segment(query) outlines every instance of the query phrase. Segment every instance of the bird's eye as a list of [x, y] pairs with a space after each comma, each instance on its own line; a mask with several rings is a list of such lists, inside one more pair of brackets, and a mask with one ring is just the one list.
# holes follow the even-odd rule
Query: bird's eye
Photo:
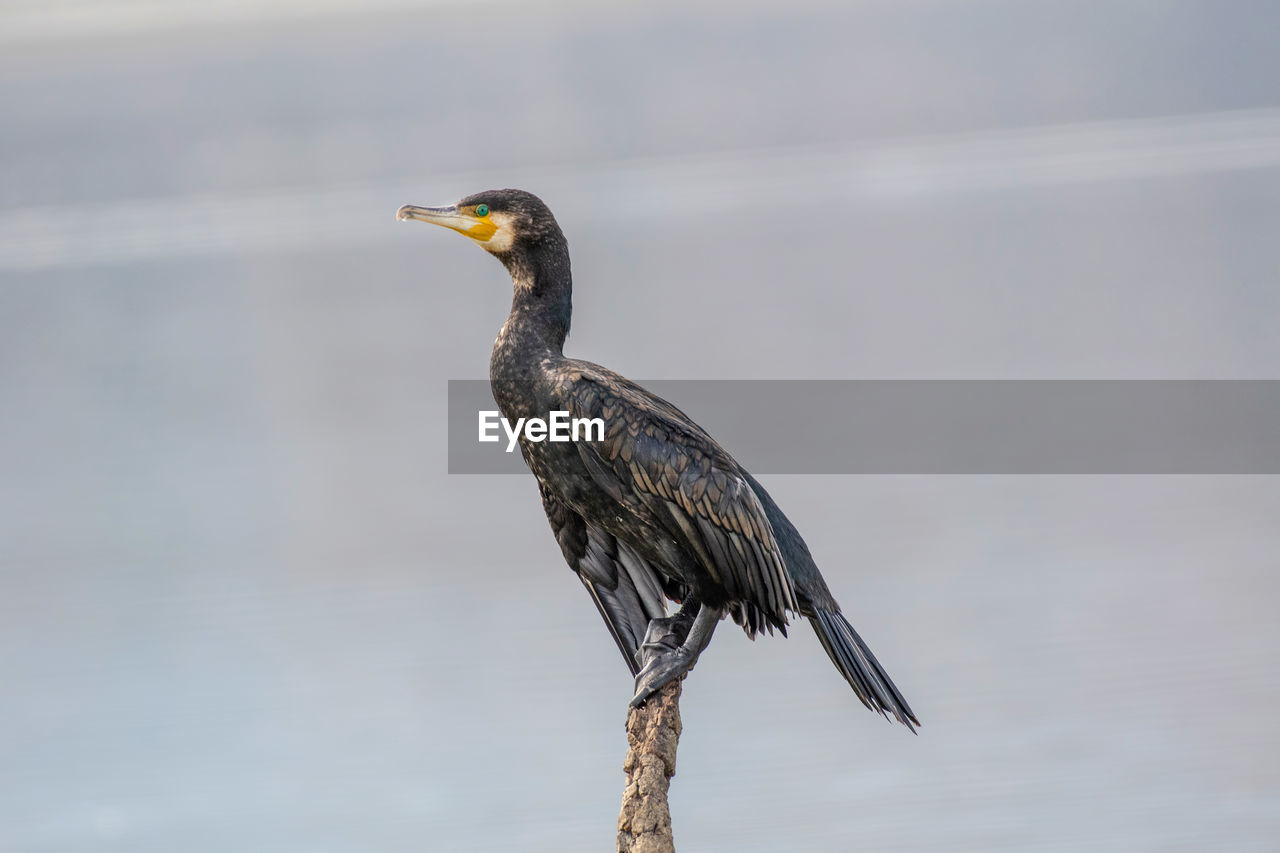
[[481, 204], [476, 207], [475, 212], [477, 216], [483, 217], [489, 215], [489, 208], [486, 204]]

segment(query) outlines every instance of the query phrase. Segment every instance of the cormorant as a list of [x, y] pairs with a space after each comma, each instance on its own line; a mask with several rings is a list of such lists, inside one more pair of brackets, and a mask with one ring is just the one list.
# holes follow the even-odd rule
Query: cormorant
[[[492, 391], [501, 413], [510, 423], [566, 410], [574, 418], [603, 418], [606, 433], [601, 441], [531, 442], [521, 432], [520, 451], [538, 482], [545, 511], [566, 560], [588, 590], [635, 678], [634, 707], [693, 667], [722, 617], [729, 614], [753, 638], [761, 629], [785, 631], [791, 614], [807, 617], [827, 653], [864, 705], [911, 728], [918, 720], [877, 659], [842, 614], [800, 535], [762, 486], [711, 437], [678, 408], [609, 369], [562, 354], [571, 319], [571, 274], [567, 242], [549, 208], [526, 191], [506, 189], [476, 193], [446, 207], [403, 206], [396, 217], [442, 225], [468, 237], [504, 263], [515, 285], [511, 311], [493, 346], [490, 369]], [[666, 598], [682, 605], [675, 615], [667, 617]]]

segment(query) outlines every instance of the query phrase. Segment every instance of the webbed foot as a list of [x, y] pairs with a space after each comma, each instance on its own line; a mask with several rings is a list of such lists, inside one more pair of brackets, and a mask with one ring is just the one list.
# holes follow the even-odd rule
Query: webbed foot
[[679, 649], [686, 639], [693, 619], [679, 613], [673, 616], [651, 620], [635, 657], [642, 671], [656, 659]]
[[648, 661], [635, 680], [635, 693], [630, 702], [630, 707], [637, 707], [641, 705], [664, 686], [689, 672], [697, 661], [697, 654], [683, 647], [677, 647], [662, 653], [655, 653], [648, 657]]
[[[690, 671], [709, 642], [715, 627], [723, 614], [723, 609], [701, 605], [691, 625], [686, 616], [693, 608], [684, 609], [675, 617], [651, 620], [639, 653], [643, 666], [635, 680], [635, 693], [630, 703], [630, 707], [638, 707], [662, 687]], [[681, 638], [680, 632], [687, 634]]]

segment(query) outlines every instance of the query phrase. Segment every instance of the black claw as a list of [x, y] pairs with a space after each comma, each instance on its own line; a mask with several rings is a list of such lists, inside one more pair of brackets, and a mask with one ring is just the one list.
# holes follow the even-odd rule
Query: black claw
[[630, 702], [630, 707], [638, 707], [665, 685], [689, 672], [696, 661], [696, 657], [682, 647], [651, 658], [635, 679], [635, 694]]

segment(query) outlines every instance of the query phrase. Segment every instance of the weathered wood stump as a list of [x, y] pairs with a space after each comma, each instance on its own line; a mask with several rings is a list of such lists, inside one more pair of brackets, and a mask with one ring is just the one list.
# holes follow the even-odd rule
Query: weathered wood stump
[[618, 825], [617, 853], [675, 853], [668, 797], [670, 779], [675, 773], [677, 746], [682, 729], [679, 708], [683, 677], [664, 687], [642, 707], [630, 709], [627, 720], [628, 749], [623, 766], [626, 779]]

